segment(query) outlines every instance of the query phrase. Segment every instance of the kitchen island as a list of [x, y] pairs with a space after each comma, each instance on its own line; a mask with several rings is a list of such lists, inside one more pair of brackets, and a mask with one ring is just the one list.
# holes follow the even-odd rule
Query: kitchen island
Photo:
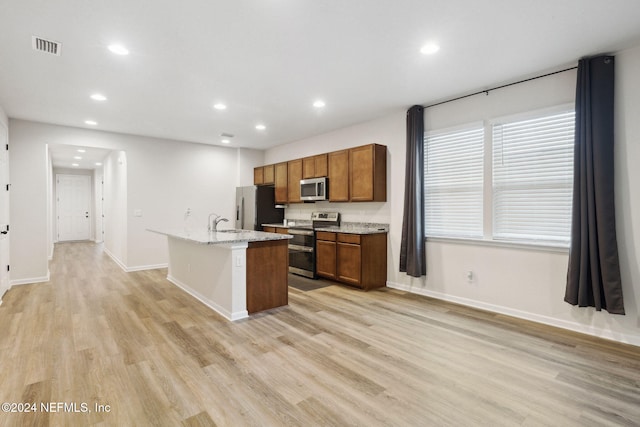
[[290, 235], [246, 230], [194, 231], [186, 231], [178, 229], [147, 229], [152, 232], [166, 235], [168, 239], [169, 263], [167, 279], [231, 321], [246, 318], [249, 314], [288, 304], [288, 241]]

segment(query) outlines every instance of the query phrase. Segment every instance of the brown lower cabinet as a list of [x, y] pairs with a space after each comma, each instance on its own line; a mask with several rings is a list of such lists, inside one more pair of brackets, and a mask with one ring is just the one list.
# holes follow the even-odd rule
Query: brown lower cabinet
[[386, 250], [387, 233], [367, 234], [358, 234], [327, 232], [318, 231], [316, 238], [316, 271], [319, 276], [368, 290], [385, 286], [387, 273]]

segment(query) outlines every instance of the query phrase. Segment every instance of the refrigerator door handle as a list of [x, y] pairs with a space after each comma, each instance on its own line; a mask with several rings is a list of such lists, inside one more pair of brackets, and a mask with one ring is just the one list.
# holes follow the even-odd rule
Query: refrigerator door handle
[[240, 218], [240, 207], [238, 204], [236, 207], [236, 220], [237, 222]]
[[244, 197], [242, 197], [241, 204], [241, 229], [244, 229], [245, 223], [245, 201]]

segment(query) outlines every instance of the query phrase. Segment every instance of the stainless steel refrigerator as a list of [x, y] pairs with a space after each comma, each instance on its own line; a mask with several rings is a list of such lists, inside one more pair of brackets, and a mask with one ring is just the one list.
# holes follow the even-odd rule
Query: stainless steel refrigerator
[[236, 187], [236, 218], [235, 229], [262, 230], [262, 224], [269, 223], [282, 223], [284, 218], [284, 208], [280, 207], [276, 208], [274, 187], [262, 186]]

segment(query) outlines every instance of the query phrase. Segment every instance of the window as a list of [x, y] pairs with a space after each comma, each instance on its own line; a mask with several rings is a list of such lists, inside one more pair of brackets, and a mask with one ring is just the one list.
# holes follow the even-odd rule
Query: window
[[493, 124], [492, 129], [493, 151], [493, 238], [514, 241], [538, 241], [569, 244], [571, 217], [574, 130], [574, 112], [570, 111], [526, 120]]
[[532, 113], [523, 118], [491, 121], [456, 130], [427, 133], [425, 137], [425, 204], [426, 236], [433, 237], [468, 238], [526, 243], [550, 244], [568, 246], [570, 234], [572, 194], [574, 124], [575, 114], [571, 107], [542, 113]]
[[428, 236], [465, 237], [481, 238], [483, 234], [483, 131], [482, 123], [474, 127], [456, 131], [428, 134], [425, 140], [425, 207], [426, 231]]

